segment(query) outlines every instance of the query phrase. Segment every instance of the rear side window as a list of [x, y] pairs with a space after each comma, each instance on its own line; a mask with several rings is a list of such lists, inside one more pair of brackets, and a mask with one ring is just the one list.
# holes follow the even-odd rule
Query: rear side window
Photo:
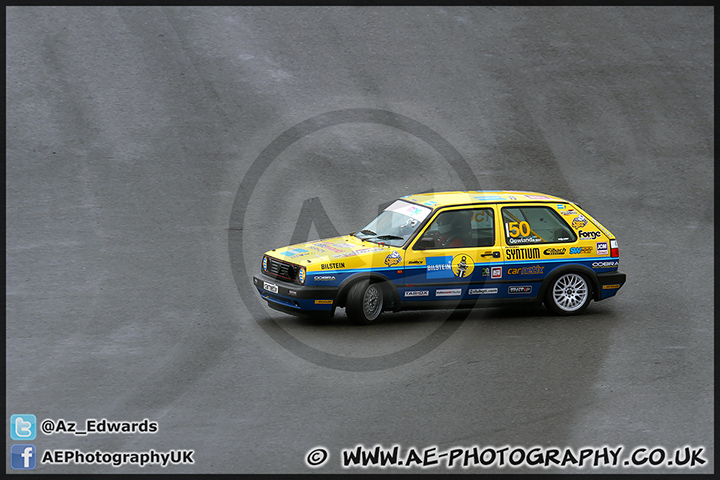
[[508, 245], [518, 245], [552, 243], [565, 243], [577, 241], [575, 233], [553, 209], [543, 206], [520, 206], [516, 207], [502, 207], [503, 228]]

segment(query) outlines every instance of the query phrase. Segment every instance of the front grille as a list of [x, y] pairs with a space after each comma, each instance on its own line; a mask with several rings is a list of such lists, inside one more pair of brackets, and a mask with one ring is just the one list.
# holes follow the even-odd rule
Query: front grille
[[299, 267], [295, 265], [269, 257], [267, 257], [268, 260], [266, 273], [272, 277], [288, 281], [294, 281], [296, 280]]

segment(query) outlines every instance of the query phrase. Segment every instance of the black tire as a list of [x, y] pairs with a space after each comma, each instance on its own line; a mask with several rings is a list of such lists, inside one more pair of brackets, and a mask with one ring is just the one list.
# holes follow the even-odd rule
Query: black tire
[[553, 313], [559, 315], [573, 315], [578, 314], [585, 310], [589, 304], [592, 297], [592, 291], [591, 284], [585, 276], [579, 273], [573, 272], [568, 272], [561, 275], [552, 281], [549, 286], [546, 293], [545, 302], [546, 307]]
[[349, 320], [354, 323], [364, 325], [375, 323], [383, 310], [384, 302], [384, 292], [380, 282], [376, 282], [372, 283], [366, 280], [354, 284], [349, 290], [346, 303], [346, 313]]

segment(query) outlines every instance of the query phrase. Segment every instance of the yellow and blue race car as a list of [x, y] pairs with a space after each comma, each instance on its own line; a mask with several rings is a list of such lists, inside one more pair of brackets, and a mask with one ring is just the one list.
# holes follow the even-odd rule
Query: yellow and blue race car
[[383, 311], [438, 308], [463, 308], [512, 302], [542, 302], [556, 315], [577, 314], [585, 310], [591, 300], [599, 301], [614, 296], [625, 282], [627, 276], [619, 271], [619, 248], [615, 236], [576, 204], [551, 195], [521, 191], [460, 191], [415, 194], [402, 197], [387, 207], [380, 215], [359, 231], [345, 236], [308, 242], [274, 249], [265, 253], [262, 259], [261, 274], [254, 276], [254, 285], [271, 308], [295, 315], [333, 315], [337, 307], [345, 307], [348, 319], [359, 324], [375, 323]]

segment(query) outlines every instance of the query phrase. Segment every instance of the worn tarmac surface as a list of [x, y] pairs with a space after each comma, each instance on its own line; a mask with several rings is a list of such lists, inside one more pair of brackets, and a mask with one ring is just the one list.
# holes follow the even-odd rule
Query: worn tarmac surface
[[[109, 452], [193, 450], [194, 465], [38, 465], [36, 473], [340, 473], [342, 451], [356, 445], [445, 450], [455, 447], [622, 448], [622, 459], [638, 448], [701, 448], [705, 462], [692, 470], [675, 466], [592, 468], [447, 468], [447, 461], [428, 468], [353, 469], [349, 472], [512, 472], [707, 473], [714, 472], [714, 181], [714, 11], [709, 7], [516, 8], [364, 7], [303, 8], [9, 7], [6, 11], [6, 426], [14, 413], [32, 413], [39, 419], [157, 421], [157, 434], [38, 435], [37, 452], [60, 449]], [[492, 308], [452, 315], [448, 312], [387, 314], [381, 324], [366, 328], [349, 325], [341, 310], [331, 322], [298, 320], [267, 309], [250, 283], [263, 251], [298, 240], [361, 228], [389, 201], [411, 192], [464, 189], [508, 189], [546, 192], [577, 201], [617, 236], [627, 282], [615, 298], [592, 304], [583, 316], [559, 319], [541, 308]], [[330, 456], [316, 471], [308, 467], [305, 457], [319, 446]]]

